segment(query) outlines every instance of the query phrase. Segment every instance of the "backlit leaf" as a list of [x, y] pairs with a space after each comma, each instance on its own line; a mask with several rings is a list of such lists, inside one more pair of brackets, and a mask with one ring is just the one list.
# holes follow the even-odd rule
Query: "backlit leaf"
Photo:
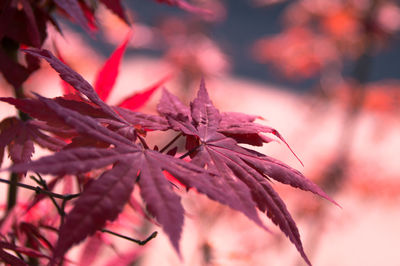
[[129, 96], [126, 98], [120, 103], [117, 106], [132, 110], [134, 110], [138, 109], [147, 103], [150, 98], [156, 90], [166, 82], [169, 78], [169, 76], [167, 76], [148, 88], [141, 92], [136, 93], [131, 96]]
[[113, 53], [98, 72], [95, 81], [94, 87], [101, 100], [105, 101], [108, 99], [109, 95], [115, 84], [118, 75], [120, 63], [123, 55], [126, 49], [128, 43], [132, 36], [132, 32], [130, 31], [123, 42]]

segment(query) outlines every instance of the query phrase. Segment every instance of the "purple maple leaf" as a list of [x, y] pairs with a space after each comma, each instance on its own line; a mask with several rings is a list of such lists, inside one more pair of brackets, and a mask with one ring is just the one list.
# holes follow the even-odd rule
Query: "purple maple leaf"
[[[163, 170], [170, 172], [182, 183], [195, 187], [211, 198], [216, 200], [223, 198], [224, 190], [222, 186], [217, 186], [217, 182], [212, 182], [206, 177], [208, 174], [200, 167], [173, 157], [143, 148], [100, 124], [95, 119], [80, 114], [67, 108], [63, 107], [54, 100], [38, 97], [42, 101], [67, 124], [75, 128], [78, 132], [96, 139], [115, 145], [115, 148], [109, 148], [83, 147], [67, 149], [31, 162], [12, 166], [10, 170], [17, 172], [23, 172], [29, 170], [45, 174], [61, 175], [68, 174], [77, 174], [104, 167], [111, 164], [123, 162], [130, 165], [133, 173], [131, 177], [132, 181], [136, 180], [136, 174], [140, 173], [138, 184], [141, 189], [141, 193], [149, 211], [161, 225], [170, 238], [172, 244], [179, 254], [179, 241], [183, 223], [183, 208], [180, 202], [180, 197], [173, 192], [172, 187], [163, 174]], [[62, 248], [54, 254], [54, 261], [60, 258], [71, 245], [80, 241], [93, 231], [87, 232], [82, 229], [83, 238], [79, 233], [71, 240], [67, 240], [68, 245]], [[105, 175], [104, 179], [111, 179], [113, 175]], [[63, 241], [61, 234], [59, 243]], [[103, 220], [109, 220], [107, 215]], [[90, 192], [83, 192], [83, 196]]]
[[[235, 114], [235, 118], [226, 118], [221, 131], [222, 116], [212, 103], [205, 88], [204, 80], [200, 85], [197, 98], [192, 102], [190, 115], [187, 108], [183, 108], [180, 102], [165, 91], [158, 108], [159, 112], [166, 118], [174, 130], [180, 130], [186, 134], [197, 137], [197, 153], [192, 157], [192, 162], [215, 173], [225, 182], [224, 186], [228, 192], [230, 190], [242, 195], [242, 201], [249, 205], [257, 206], [260, 211], [267, 212], [268, 217], [285, 233], [294, 244], [306, 262], [311, 264], [304, 252], [296, 224], [279, 196], [273, 189], [269, 183], [269, 177], [301, 189], [310, 191], [336, 203], [319, 188], [299, 172], [274, 159], [262, 154], [250, 151], [237, 145], [235, 138], [229, 138], [218, 131], [226, 132], [235, 122], [239, 124], [252, 122], [255, 117]], [[261, 131], [277, 134], [275, 130], [257, 125], [249, 125], [249, 132], [257, 133]], [[250, 208], [246, 208], [246, 211], [239, 209], [251, 219], [257, 221], [254, 216], [247, 213]], [[242, 129], [234, 129], [234, 133], [241, 133]], [[245, 194], [251, 194], [245, 198]]]
[[[162, 227], [178, 254], [184, 216], [184, 210], [172, 184], [164, 177], [164, 170], [172, 175], [179, 183], [187, 188], [193, 188], [212, 199], [241, 212], [258, 225], [265, 228], [258, 215], [257, 210], [264, 212], [287, 236], [307, 263], [311, 264], [303, 249], [298, 229], [285, 204], [271, 185], [271, 179], [317, 194], [335, 203], [317, 186], [300, 173], [279, 161], [249, 149], [239, 146], [238, 142], [258, 145], [271, 139], [261, 137], [261, 133], [270, 133], [284, 141], [277, 131], [269, 127], [254, 123], [256, 116], [234, 113], [220, 113], [210, 100], [203, 80], [197, 96], [189, 107], [182, 104], [179, 99], [165, 90], [157, 109], [161, 116], [143, 114], [118, 107], [111, 107], [102, 101], [91, 86], [78, 74], [58, 60], [47, 51], [39, 50], [27, 50], [31, 54], [45, 59], [59, 72], [61, 77], [88, 98], [88, 102], [82, 101], [70, 101], [62, 98], [50, 99], [37, 95], [37, 99], [24, 100], [27, 104], [22, 104], [21, 100], [0, 99], [30, 112], [47, 123], [51, 124], [40, 111], [35, 110], [34, 106], [41, 106], [46, 112], [50, 112], [59, 125], [75, 132], [72, 143], [53, 154], [34, 161], [17, 163], [9, 169], [16, 172], [34, 171], [52, 175], [78, 174], [97, 169], [113, 166], [112, 170], [105, 170], [82, 194], [66, 218], [66, 223], [61, 227], [59, 237], [52, 259], [54, 263], [61, 259], [71, 246], [81, 241], [102, 227], [106, 221], [115, 219], [127, 201], [135, 183], [139, 186], [141, 195], [148, 211]], [[157, 150], [150, 150], [143, 137], [140, 128], [147, 130], [164, 130], [173, 129], [186, 138], [186, 146], [188, 151], [183, 157], [190, 155], [191, 161], [186, 161], [172, 156], [174, 148], [169, 155]], [[32, 124], [38, 131], [50, 129], [51, 125], [45, 126], [33, 120]], [[10, 134], [6, 131], [0, 141], [2, 147], [8, 140]]]
[[53, 256], [53, 263], [57, 263], [71, 246], [83, 240], [89, 235], [93, 234], [104, 226], [107, 221], [115, 220], [128, 200], [133, 189], [133, 185], [136, 179], [137, 169], [124, 162], [117, 162], [111, 170], [105, 171], [97, 180], [93, 181], [76, 202], [74, 207], [68, 214], [64, 223], [59, 230], [59, 238], [55, 246]]

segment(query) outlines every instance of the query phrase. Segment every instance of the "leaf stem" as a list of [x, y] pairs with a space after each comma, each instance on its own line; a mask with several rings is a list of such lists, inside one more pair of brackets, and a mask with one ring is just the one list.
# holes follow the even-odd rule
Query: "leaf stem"
[[183, 135], [184, 134], [180, 133], [172, 139], [167, 145], [162, 148], [159, 152], [162, 153], [172, 145], [177, 139]]
[[149, 149], [149, 147], [144, 139], [145, 138], [143, 138], [139, 135], [137, 135], [137, 136], [145, 149]]
[[134, 242], [140, 245], [144, 245], [152, 239], [156, 237], [158, 233], [159, 232], [155, 231], [149, 236], [144, 240], [139, 240], [116, 233], [107, 229], [101, 229], [101, 232], [108, 233], [112, 235], [117, 236], [124, 239]]
[[179, 157], [179, 159], [183, 159], [188, 156], [195, 152], [200, 146], [198, 146], [194, 148], [184, 154], [183, 155]]

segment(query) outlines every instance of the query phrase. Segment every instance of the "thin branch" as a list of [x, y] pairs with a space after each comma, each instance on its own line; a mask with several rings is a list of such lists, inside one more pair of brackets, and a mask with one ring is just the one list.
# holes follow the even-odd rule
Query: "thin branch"
[[64, 223], [65, 213], [66, 215], [65, 211], [65, 207], [67, 202], [67, 200], [63, 199], [62, 201], [61, 208], [60, 217], [61, 215], [60, 229], [61, 227]]
[[144, 139], [145, 138], [143, 138], [139, 135], [137, 135], [138, 138], [142, 144], [145, 149], [149, 149], [149, 147]]
[[172, 145], [178, 138], [182, 136], [182, 133], [179, 134], [170, 141], [167, 145], [162, 148], [159, 152], [162, 153]]
[[8, 194], [7, 209], [9, 211], [16, 205], [17, 197], [17, 192], [18, 174], [13, 172], [12, 172], [10, 176], [10, 180], [6, 180], [9, 185], [10, 185], [9, 187]]
[[187, 152], [178, 158], [181, 159], [182, 159], [190, 155], [196, 151], [200, 146], [198, 146], [194, 148]]
[[[42, 181], [36, 178], [35, 176], [31, 175], [30, 178], [35, 181], [38, 185], [42, 185], [44, 188]], [[46, 186], [45, 189], [47, 189]]]
[[[16, 186], [21, 187], [34, 191], [39, 194], [41, 193], [52, 197], [61, 199], [66, 200], [70, 200], [79, 196], [80, 196], [80, 193], [74, 194], [68, 194], [64, 195], [45, 190], [38, 186], [32, 186], [22, 183], [17, 182], [16, 185]], [[11, 181], [3, 179], [0, 178], [0, 182], [9, 184], [10, 185], [11, 185]]]
[[[38, 175], [39, 179], [38, 179], [34, 176], [30, 176], [31, 180], [32, 179], [40, 185], [47, 191], [49, 191], [49, 189], [46, 182], [41, 176], [39, 173], [35, 173]], [[54, 197], [50, 195], [48, 195], [53, 204], [56, 208], [58, 213], [62, 216], [64, 215], [63, 211], [59, 205], [58, 204]]]
[[114, 235], [119, 237], [136, 243], [140, 245], [144, 245], [152, 239], [156, 237], [158, 233], [159, 232], [155, 231], [149, 236], [144, 240], [139, 240], [129, 237], [116, 233], [107, 229], [102, 229], [99, 231], [106, 233], [110, 233], [108, 234]]

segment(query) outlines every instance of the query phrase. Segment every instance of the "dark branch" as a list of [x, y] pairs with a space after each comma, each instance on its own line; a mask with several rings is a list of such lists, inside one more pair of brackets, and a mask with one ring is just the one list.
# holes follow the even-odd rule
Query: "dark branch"
[[149, 149], [149, 147], [144, 139], [139, 135], [137, 135], [138, 138], [142, 144], [145, 149]]
[[173, 139], [164, 147], [160, 150], [160, 153], [162, 153], [172, 145], [178, 138], [182, 136], [182, 133], [179, 134]]
[[149, 236], [144, 240], [139, 240], [129, 237], [116, 233], [107, 229], [101, 229], [101, 232], [108, 233], [119, 237], [136, 243], [140, 245], [144, 245], [152, 239], [156, 237], [158, 233], [159, 232], [155, 231]]
[[[49, 189], [46, 182], [41, 176], [39, 173], [35, 173], [38, 175], [39, 179], [33, 176], [30, 176], [31, 180], [32, 179], [40, 185], [47, 191], [49, 191]], [[63, 217], [64, 213], [60, 206], [59, 206], [57, 202], [53, 196], [49, 195], [49, 197], [56, 208], [58, 213], [59, 213], [61, 217], [62, 215]]]
[[197, 149], [201, 146], [198, 146], [194, 148], [184, 154], [183, 155], [178, 158], [181, 159], [182, 159], [190, 155], [196, 151], [197, 151]]
[[[36, 186], [37, 187], [32, 186], [22, 183], [17, 182], [16, 185], [16, 186], [21, 187], [34, 191], [39, 194], [41, 193], [52, 197], [61, 199], [66, 200], [70, 200], [79, 196], [80, 196], [80, 193], [74, 194], [68, 194], [64, 195], [52, 192], [41, 188], [42, 187]], [[11, 185], [11, 181], [3, 179], [0, 178], [0, 182], [9, 184], [10, 185]]]

